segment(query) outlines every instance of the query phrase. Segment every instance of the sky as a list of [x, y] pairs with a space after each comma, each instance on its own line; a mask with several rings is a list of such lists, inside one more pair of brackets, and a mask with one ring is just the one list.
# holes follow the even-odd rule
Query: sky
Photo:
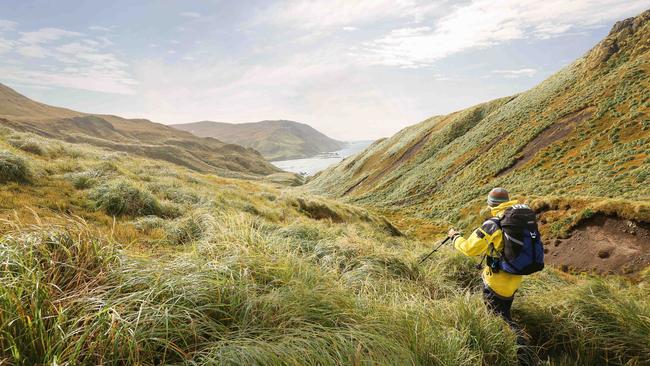
[[237, 123], [273, 119], [287, 119], [306, 123], [332, 137], [346, 141], [385, 137], [433, 115], [445, 114], [482, 102], [527, 90], [585, 53], [607, 34], [615, 22], [650, 8], [650, 0], [581, 0], [565, 1], [495, 0], [431, 1], [413, 0], [289, 0], [285, 1], [153, 0], [72, 1], [68, 0], [0, 0], [0, 82], [38, 101], [85, 112], [113, 114], [131, 118], [144, 118], [167, 124], [208, 120]]

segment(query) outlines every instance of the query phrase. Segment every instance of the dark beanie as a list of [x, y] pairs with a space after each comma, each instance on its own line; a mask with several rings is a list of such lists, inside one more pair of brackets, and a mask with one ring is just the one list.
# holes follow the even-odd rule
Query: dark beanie
[[488, 206], [492, 207], [496, 207], [502, 203], [509, 201], [509, 193], [504, 188], [496, 187], [498, 188], [494, 188], [489, 192], [487, 200]]

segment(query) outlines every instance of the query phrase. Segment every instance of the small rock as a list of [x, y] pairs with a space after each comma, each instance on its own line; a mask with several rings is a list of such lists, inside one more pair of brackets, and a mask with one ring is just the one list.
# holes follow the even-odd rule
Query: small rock
[[553, 241], [553, 245], [556, 247], [560, 245], [561, 243], [562, 242], [558, 239], [554, 239]]
[[568, 265], [564, 264], [565, 265], [561, 265], [560, 270], [563, 272], [568, 272]]
[[600, 249], [597, 254], [599, 258], [603, 259], [608, 258], [610, 257], [610, 253], [609, 250]]
[[547, 254], [549, 253], [549, 249], [545, 248], [544, 249], [544, 253]]

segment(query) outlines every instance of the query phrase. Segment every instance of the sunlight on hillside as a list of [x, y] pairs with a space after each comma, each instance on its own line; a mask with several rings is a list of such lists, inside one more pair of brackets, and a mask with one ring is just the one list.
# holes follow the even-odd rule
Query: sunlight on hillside
[[[24, 33], [15, 21], [0, 19], [0, 53], [75, 64], [81, 77], [114, 74], [120, 78], [95, 84], [129, 96], [122, 103], [184, 108], [191, 93], [204, 110], [232, 113], [257, 104], [239, 106], [236, 102], [253, 98], [263, 112], [276, 111], [268, 105], [304, 105], [333, 122], [330, 131], [349, 126], [349, 141], [340, 141], [307, 124], [284, 120], [243, 123], [201, 122], [170, 125], [100, 113], [85, 113], [40, 103], [17, 92], [13, 85], [34, 82], [18, 62], [3, 70], [12, 87], [0, 84], [0, 365], [436, 365], [650, 365], [650, 21], [650, 9], [616, 23], [607, 36], [584, 55], [528, 90], [427, 119], [385, 138], [353, 142], [354, 128], [338, 113], [349, 112], [348, 95], [328, 95], [329, 90], [353, 78], [353, 91], [384, 82], [379, 76], [368, 85], [357, 68], [344, 79], [339, 63], [308, 65], [309, 57], [270, 73], [262, 66], [240, 71], [250, 59], [218, 60], [236, 72], [210, 79], [188, 67], [185, 71], [203, 92], [180, 87], [165, 104], [131, 78], [117, 56], [97, 53], [112, 42], [54, 28]], [[381, 68], [398, 67], [410, 77], [471, 49], [489, 50], [527, 37], [535, 47], [571, 30], [586, 32], [623, 11], [606, 1], [566, 6], [565, 20], [554, 25], [538, 20], [552, 15], [548, 4], [538, 4], [530, 15], [511, 2], [490, 6], [474, 1], [448, 8], [433, 28], [425, 24], [435, 12], [431, 5], [417, 1], [406, 4], [318, 2], [259, 4], [259, 15], [236, 28], [240, 43], [217, 31], [232, 53], [252, 41], [260, 24], [288, 35], [295, 26], [301, 30], [296, 42], [306, 49], [335, 29], [349, 38], [393, 30], [356, 48], [334, 48], [340, 60], [362, 50], [369, 76]], [[272, 165], [323, 157], [336, 161], [331, 167], [291, 173]], [[138, 70], [162, 89], [178, 81], [182, 65], [155, 78], [160, 69], [153, 62]], [[202, 24], [220, 15], [242, 16], [224, 5], [221, 15], [181, 9], [178, 16]], [[408, 28], [363, 28], [377, 18], [415, 18]], [[457, 19], [481, 18], [484, 12], [492, 18], [480, 28], [468, 23], [455, 48], [445, 37], [458, 36]], [[361, 104], [367, 137], [375, 137], [379, 113]], [[533, 77], [535, 68], [495, 69], [488, 74]], [[535, 271], [514, 270], [514, 257], [539, 258]], [[297, 82], [305, 74], [327, 89], [301, 99], [314, 86]], [[402, 95], [390, 108], [416, 108], [418, 104]], [[65, 38], [80, 37], [79, 44], [39, 49]], [[118, 33], [117, 27], [95, 26], [86, 32]], [[376, 100], [377, 90], [363, 91], [358, 101]], [[68, 92], [76, 84], [67, 79], [60, 95], [75, 100]], [[506, 9], [522, 15], [523, 20], [503, 20]], [[39, 75], [50, 84], [66, 80], [68, 68], [57, 79]], [[262, 47], [253, 47], [257, 53], [269, 52], [270, 32]], [[295, 15], [318, 14], [320, 22]], [[364, 148], [340, 157], [333, 152]], [[209, 94], [226, 87], [221, 99]], [[494, 282], [511, 291], [500, 295]], [[105, 66], [87, 66], [99, 57]], [[4, 40], [19, 29], [20, 39]], [[198, 62], [193, 56], [185, 56], [182, 62]], [[625, 11], [642, 7], [632, 1]], [[435, 52], [420, 49], [435, 43]], [[151, 41], [148, 50], [163, 47]], [[187, 24], [176, 32], [191, 32]], [[332, 57], [323, 51], [315, 59]]]

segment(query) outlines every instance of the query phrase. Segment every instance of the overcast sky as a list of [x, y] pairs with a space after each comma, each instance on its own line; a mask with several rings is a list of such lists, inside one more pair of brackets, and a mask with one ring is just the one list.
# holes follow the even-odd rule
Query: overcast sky
[[433, 115], [447, 113], [485, 101], [528, 89], [583, 54], [606, 35], [615, 21], [636, 15], [650, 6], [649, 0], [497, 1], [475, 0], [469, 1], [371, 0], [261, 1], [125, 0], [99, 1], [2, 0], [0, 4], [0, 81], [37, 100], [86, 112], [107, 113], [130, 117], [141, 117], [164, 123], [179, 123], [203, 120], [242, 122], [270, 119], [288, 119], [307, 123], [335, 138], [347, 140], [379, 138]]

